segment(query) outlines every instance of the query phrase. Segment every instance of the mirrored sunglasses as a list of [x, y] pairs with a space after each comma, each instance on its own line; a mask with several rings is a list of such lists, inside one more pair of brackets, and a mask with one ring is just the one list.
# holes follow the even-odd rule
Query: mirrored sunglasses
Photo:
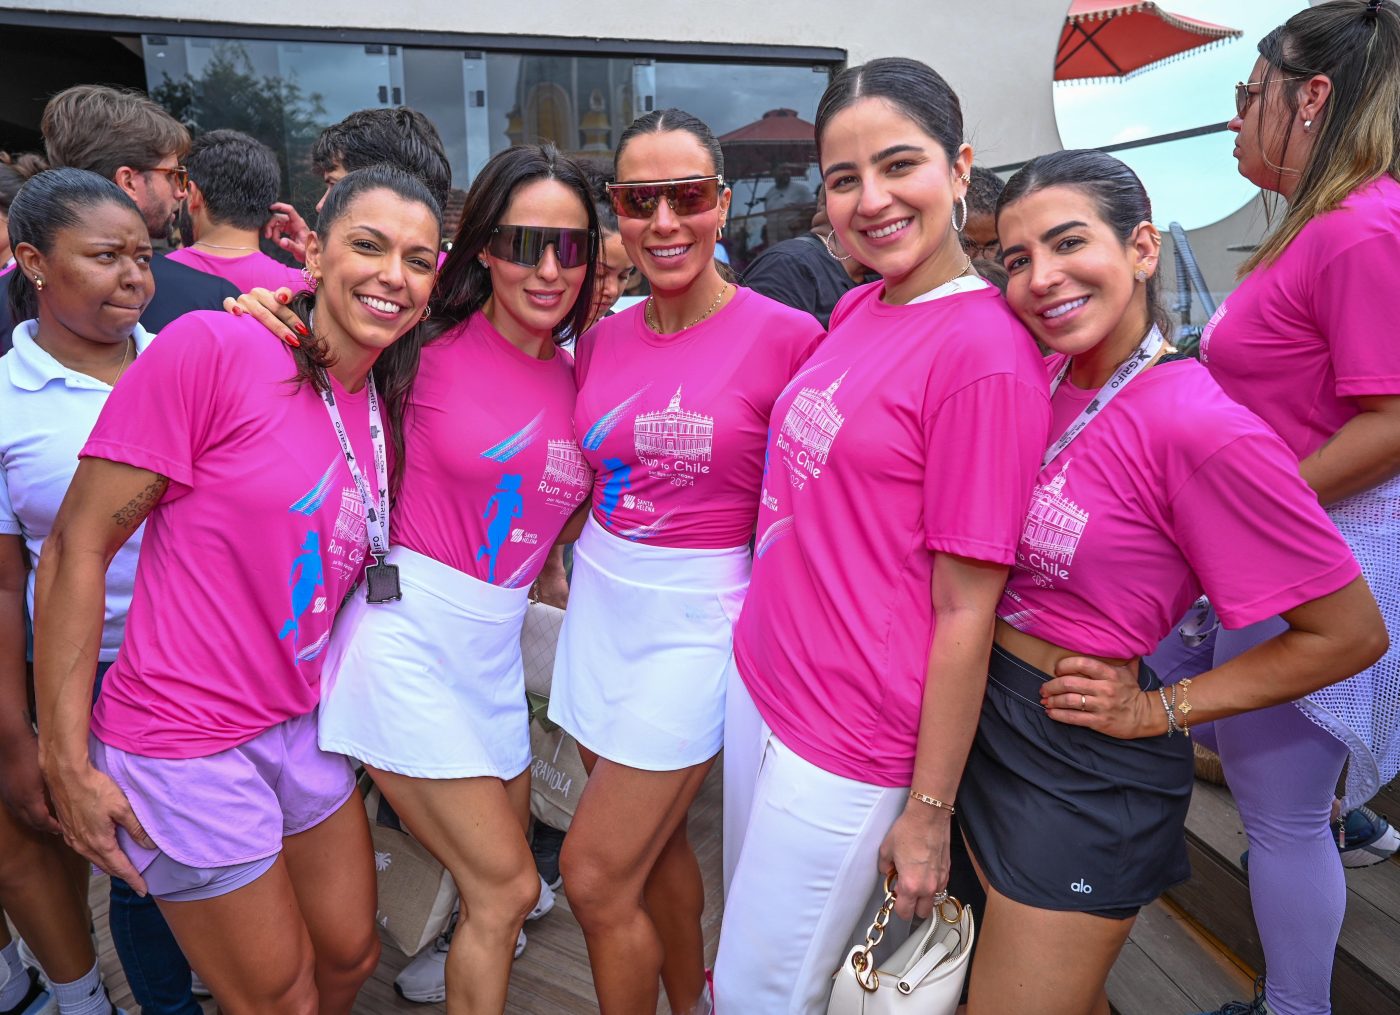
[[591, 258], [590, 230], [514, 225], [500, 225], [495, 228], [486, 247], [493, 256], [527, 267], [536, 267], [549, 247], [554, 247], [559, 268], [570, 269], [587, 264]]
[[720, 175], [690, 179], [608, 184], [608, 191], [615, 213], [621, 217], [637, 219], [649, 219], [655, 212], [663, 197], [673, 213], [682, 216], [701, 213], [714, 209], [717, 205], [724, 182]]

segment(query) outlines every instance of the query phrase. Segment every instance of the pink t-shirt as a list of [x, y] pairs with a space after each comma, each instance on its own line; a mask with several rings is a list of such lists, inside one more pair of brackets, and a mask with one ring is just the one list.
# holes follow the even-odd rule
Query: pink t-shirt
[[569, 516], [587, 499], [593, 476], [574, 438], [572, 419], [576, 395], [572, 359], [559, 348], [548, 361], [528, 356], [500, 334], [481, 312], [423, 348], [405, 425], [406, 467], [401, 490], [391, 513], [392, 541], [489, 583], [513, 589], [531, 584]]
[[168, 255], [169, 259], [203, 272], [225, 278], [245, 293], [256, 287], [263, 287], [274, 291], [280, 287], [287, 286], [295, 293], [308, 288], [299, 269], [288, 266], [259, 251], [254, 251], [238, 257], [220, 257], [193, 247], [185, 247], [173, 251]]
[[[1020, 538], [1016, 563], [997, 613], [1018, 629], [1071, 651], [1116, 658], [1150, 654], [1197, 597], [1207, 594], [1226, 627], [1239, 629], [1341, 588], [1361, 573], [1349, 549], [1298, 473], [1295, 457], [1256, 415], [1229, 399], [1200, 364], [1187, 360], [1159, 364], [1132, 380], [1039, 476]], [[1098, 392], [1075, 388], [1066, 379], [1054, 395], [1052, 435], [1062, 434]], [[1053, 377], [1065, 362], [1058, 354], [1046, 363]]]
[[1034, 343], [993, 287], [902, 306], [882, 303], [883, 282], [853, 289], [835, 308], [828, 338], [778, 398], [768, 446], [752, 584], [735, 633], [735, 661], [762, 717], [788, 748], [825, 771], [874, 785], [910, 785], [932, 634], [931, 578], [934, 553], [949, 553], [1010, 566], [1035, 474], [1046, 444], [1050, 417], [1044, 368]]
[[[367, 549], [365, 513], [323, 402], [311, 386], [295, 384], [296, 368], [290, 349], [255, 321], [218, 312], [193, 312], [170, 324], [130, 368], [110, 396], [81, 455], [121, 462], [169, 477], [169, 487], [147, 522], [124, 640], [93, 713], [93, 730], [101, 741], [134, 754], [166, 758], [204, 757], [243, 743], [282, 721], [311, 712], [319, 702], [321, 661], [336, 611], [361, 574]], [[366, 392], [347, 393], [332, 379], [336, 400], [359, 462], [373, 462]], [[365, 479], [375, 488], [374, 470], [368, 467]]]
[[812, 316], [740, 287], [728, 305], [705, 321], [673, 336], [659, 336], [645, 325], [644, 303], [603, 320], [580, 339], [577, 348], [579, 393], [574, 425], [584, 454], [595, 473], [592, 512], [608, 531], [629, 539], [667, 547], [728, 548], [745, 545], [753, 536], [766, 436], [774, 400], [825, 333]]
[[1393, 281], [1400, 270], [1400, 182], [1385, 177], [1352, 193], [1338, 209], [1309, 221], [1276, 261], [1249, 274], [1218, 309], [1201, 336], [1201, 358], [1227, 395], [1258, 414], [1274, 429], [1300, 460], [1317, 451], [1340, 427], [1360, 412], [1356, 397], [1400, 394], [1400, 289]]

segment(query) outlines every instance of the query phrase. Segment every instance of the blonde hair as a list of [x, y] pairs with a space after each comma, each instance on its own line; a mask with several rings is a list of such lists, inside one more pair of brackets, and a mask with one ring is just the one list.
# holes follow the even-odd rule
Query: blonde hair
[[[1332, 91], [1318, 115], [1315, 141], [1283, 218], [1240, 269], [1240, 276], [1277, 259], [1310, 220], [1335, 209], [1353, 192], [1385, 175], [1400, 180], [1400, 11], [1395, 0], [1334, 0], [1301, 11], [1261, 40], [1257, 48], [1268, 66], [1261, 89], [1259, 127], [1261, 143], [1268, 83], [1277, 74], [1306, 79], [1321, 73], [1331, 79]], [[1300, 85], [1284, 92], [1290, 116], [1297, 112]], [[1280, 166], [1288, 144], [1276, 155]]]

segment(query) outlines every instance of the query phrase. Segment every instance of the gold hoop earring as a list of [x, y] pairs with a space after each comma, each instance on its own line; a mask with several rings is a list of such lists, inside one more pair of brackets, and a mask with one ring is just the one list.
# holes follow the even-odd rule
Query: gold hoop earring
[[842, 254], [838, 252], [835, 244], [836, 238], [834, 230], [828, 233], [823, 242], [830, 256], [839, 261], [844, 262], [851, 259], [852, 255], [848, 253]]
[[723, 225], [717, 227], [716, 240], [717, 243], [723, 239]]

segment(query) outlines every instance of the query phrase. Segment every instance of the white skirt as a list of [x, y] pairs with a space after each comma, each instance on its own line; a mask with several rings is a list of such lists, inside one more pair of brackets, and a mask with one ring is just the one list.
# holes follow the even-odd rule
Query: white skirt
[[358, 589], [336, 619], [323, 671], [318, 742], [323, 750], [345, 754], [375, 768], [419, 778], [516, 777], [529, 766], [531, 755], [520, 641], [529, 588], [510, 589], [492, 585], [402, 546], [393, 546], [387, 559], [399, 567], [402, 601], [370, 605]]
[[633, 542], [608, 533], [591, 515], [575, 548], [569, 607], [561, 630], [548, 716], [596, 755], [626, 766], [650, 771], [676, 771], [714, 758], [722, 746], [725, 703], [725, 672], [732, 649], [732, 632], [748, 586], [752, 558], [747, 546], [728, 549], [671, 548]]

